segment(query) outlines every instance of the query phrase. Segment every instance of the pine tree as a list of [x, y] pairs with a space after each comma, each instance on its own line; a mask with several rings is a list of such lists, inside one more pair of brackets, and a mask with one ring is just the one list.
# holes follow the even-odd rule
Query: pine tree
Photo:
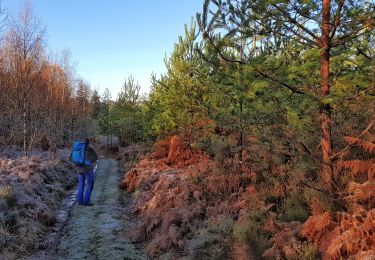
[[[203, 13], [197, 15], [198, 22], [204, 36], [225, 61], [243, 64], [249, 63], [248, 59], [236, 59], [225, 54], [224, 50], [229, 48], [224, 44], [228, 40], [235, 40], [232, 49], [240, 51], [238, 40], [243, 38], [260, 39], [261, 44], [265, 41], [268, 46], [277, 50], [286, 46], [289, 41], [294, 41], [309, 48], [318, 48], [320, 52], [320, 95], [314, 95], [312, 99], [319, 100], [320, 108], [321, 147], [322, 159], [322, 178], [326, 188], [330, 190], [332, 186], [333, 171], [332, 154], [332, 125], [331, 104], [329, 100], [332, 82], [330, 66], [330, 59], [333, 50], [341, 46], [351, 44], [364, 35], [370, 34], [375, 29], [375, 21], [373, 16], [374, 4], [365, 0], [361, 1], [349, 2], [344, 0], [340, 1], [322, 0], [324, 1], [296, 1], [292, 2], [278, 1], [249, 1], [245, 0], [237, 1], [215, 1], [205, 0]], [[255, 67], [255, 71], [262, 76], [297, 94], [310, 95], [310, 91], [297, 88]], [[221, 39], [220, 35], [222, 31], [227, 32]], [[213, 15], [208, 23], [208, 17], [211, 12]], [[210, 9], [211, 2], [214, 7]], [[219, 27], [220, 31], [216, 32]]]

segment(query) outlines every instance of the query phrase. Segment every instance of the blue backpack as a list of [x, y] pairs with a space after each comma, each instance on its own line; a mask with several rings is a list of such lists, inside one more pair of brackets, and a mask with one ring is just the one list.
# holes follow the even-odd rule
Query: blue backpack
[[91, 161], [87, 160], [85, 160], [85, 153], [87, 148], [86, 144], [82, 142], [76, 141], [73, 145], [73, 151], [72, 149], [71, 159], [72, 163], [78, 166], [91, 166]]

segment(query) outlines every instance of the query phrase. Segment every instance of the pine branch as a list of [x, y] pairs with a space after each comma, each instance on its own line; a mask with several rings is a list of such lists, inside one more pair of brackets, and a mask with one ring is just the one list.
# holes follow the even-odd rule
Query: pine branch
[[222, 59], [226, 61], [231, 63], [235, 63], [242, 64], [242, 65], [247, 64], [246, 62], [239, 60], [232, 59], [225, 56], [220, 49], [214, 42], [211, 36], [209, 36], [207, 37], [210, 43], [215, 49], [216, 51]]
[[265, 73], [258, 69], [254, 69], [255, 72], [264, 77], [286, 88], [296, 94], [299, 94], [304, 95], [320, 103], [320, 100], [316, 97], [315, 96], [303, 91], [288, 84], [284, 82]]
[[335, 35], [338, 27], [339, 27], [341, 20], [341, 13], [345, 0], [339, 0], [338, 8], [335, 16], [335, 22], [333, 26], [333, 29], [331, 33], [330, 40], [331, 41]]
[[[332, 46], [332, 47], [336, 47], [342, 45], [351, 41], [359, 37], [368, 33], [369, 31], [364, 29], [368, 27], [368, 26], [365, 25], [361, 27], [354, 31], [349, 32], [349, 33], [338, 38], [333, 41]], [[360, 31], [364, 30], [363, 31], [363, 32]]]
[[318, 36], [306, 27], [301, 24], [295, 19], [291, 17], [289, 13], [285, 10], [279, 7], [275, 4], [272, 4], [272, 6], [274, 6], [288, 21], [289, 22], [296, 25], [297, 27], [305, 32], [311, 36], [311, 37], [317, 41], [321, 40], [320, 39]]
[[374, 60], [374, 58], [369, 56], [370, 55], [368, 55], [362, 50], [358, 47], [356, 47], [356, 48], [358, 52], [358, 54], [359, 54], [370, 60]]

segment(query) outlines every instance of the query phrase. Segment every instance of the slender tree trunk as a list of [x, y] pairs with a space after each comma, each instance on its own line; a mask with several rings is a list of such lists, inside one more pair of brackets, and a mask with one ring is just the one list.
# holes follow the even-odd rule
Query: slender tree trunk
[[[240, 98], [239, 102], [240, 110], [240, 150], [239, 159], [242, 166], [243, 162], [243, 158], [244, 142], [243, 143], [244, 135], [244, 125], [243, 120], [244, 122], [243, 113], [244, 93], [243, 86], [241, 86], [241, 90]], [[244, 55], [245, 41], [243, 40], [241, 40], [241, 45], [240, 56], [242, 62], [244, 59]], [[254, 40], [255, 44], [253, 47], [255, 52], [256, 46], [256, 36], [254, 36]], [[241, 174], [243, 168], [241, 166]], [[241, 81], [241, 85], [243, 84], [242, 79]], [[261, 39], [260, 37], [260, 41], [261, 43]]]
[[27, 156], [27, 130], [26, 115], [26, 111], [24, 107], [23, 109], [23, 148], [24, 156]]
[[[321, 93], [322, 99], [330, 94], [330, 46], [331, 48], [330, 39], [330, 8], [331, 10], [330, 1], [332, 0], [323, 0], [322, 13], [322, 32], [320, 45], [321, 49], [320, 56], [320, 63], [321, 85]], [[322, 104], [320, 111], [320, 118], [322, 135], [321, 139], [322, 159], [322, 179], [324, 183], [326, 189], [329, 190], [332, 188], [333, 172], [333, 167], [331, 157], [332, 153], [331, 132], [331, 108], [330, 104]]]
[[27, 149], [27, 122], [26, 99], [25, 95], [24, 94], [22, 108], [22, 112], [23, 130], [23, 150], [24, 156], [28, 156]]
[[244, 136], [244, 132], [243, 115], [243, 97], [241, 97], [240, 102], [240, 141], [240, 151], [239, 158], [241, 165], [243, 162], [244, 141], [243, 143]]

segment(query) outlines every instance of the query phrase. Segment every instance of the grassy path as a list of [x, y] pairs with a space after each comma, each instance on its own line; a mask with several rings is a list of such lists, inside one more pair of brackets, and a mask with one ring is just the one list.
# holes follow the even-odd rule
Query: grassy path
[[102, 158], [99, 163], [99, 167], [95, 174], [95, 184], [92, 196], [92, 201], [95, 205], [91, 207], [79, 206], [77, 204], [73, 210], [71, 218], [66, 227], [59, 246], [58, 245], [59, 255], [64, 259], [108, 259], [112, 260], [119, 259], [145, 259], [142, 255], [136, 251], [133, 245], [126, 240], [125, 235], [124, 225], [121, 219], [122, 210], [120, 201], [121, 195], [121, 190], [117, 187], [120, 179], [117, 162], [112, 159], [104, 159]]
[[30, 259], [85, 259], [107, 259], [111, 260], [122, 259], [147, 259], [144, 255], [136, 250], [136, 248], [125, 238], [126, 230], [124, 223], [127, 211], [126, 206], [122, 204], [123, 192], [119, 188], [118, 183], [121, 176], [118, 169], [118, 162], [112, 159], [101, 158], [99, 162], [99, 166], [95, 174], [95, 184], [91, 199], [94, 205], [90, 207], [75, 205], [67, 222], [64, 228], [58, 245], [54, 252], [49, 251], [41, 252]]

